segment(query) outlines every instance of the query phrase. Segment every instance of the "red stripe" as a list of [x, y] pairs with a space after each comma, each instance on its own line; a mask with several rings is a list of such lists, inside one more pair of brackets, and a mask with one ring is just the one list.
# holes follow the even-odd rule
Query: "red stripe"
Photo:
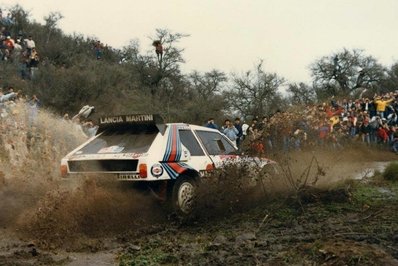
[[175, 161], [177, 152], [177, 131], [175, 126], [173, 126], [172, 129], [173, 130], [172, 135], [172, 145], [171, 145], [172, 147], [171, 152], [169, 157], [169, 161]]
[[168, 163], [169, 166], [175, 171], [180, 174], [186, 170], [187, 169], [181, 166], [177, 163]]

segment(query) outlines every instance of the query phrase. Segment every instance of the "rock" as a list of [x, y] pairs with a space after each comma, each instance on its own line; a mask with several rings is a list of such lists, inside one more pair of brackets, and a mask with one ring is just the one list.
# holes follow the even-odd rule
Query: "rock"
[[32, 255], [32, 256], [36, 256], [39, 255], [39, 254], [36, 248], [33, 247], [30, 252]]
[[244, 233], [238, 236], [237, 236], [235, 241], [237, 244], [241, 244], [246, 242], [250, 242], [251, 241], [256, 240], [256, 238], [255, 234], [251, 232], [246, 232], [248, 233]]
[[269, 242], [266, 240], [262, 241], [260, 241], [256, 242], [254, 246], [257, 247], [265, 247], [269, 246]]
[[396, 243], [398, 243], [398, 232], [396, 235], [395, 233], [392, 237], [392, 240]]
[[129, 245], [128, 250], [129, 252], [140, 251], [141, 249], [141, 247], [137, 245]]
[[225, 244], [227, 242], [227, 238], [226, 237], [222, 235], [218, 235], [213, 241], [212, 243], [215, 245], [219, 245], [218, 246]]

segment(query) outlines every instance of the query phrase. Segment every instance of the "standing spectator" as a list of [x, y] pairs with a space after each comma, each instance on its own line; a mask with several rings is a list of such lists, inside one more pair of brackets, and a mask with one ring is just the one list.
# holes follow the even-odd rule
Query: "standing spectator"
[[7, 60], [10, 59], [12, 52], [14, 49], [14, 43], [15, 43], [13, 39], [9, 36], [8, 35], [4, 41], [3, 42], [4, 52], [3, 60]]
[[96, 53], [96, 58], [97, 60], [101, 60], [102, 58], [103, 50], [104, 46], [103, 45], [100, 41], [96, 41], [94, 45], [95, 55]]
[[242, 139], [243, 135], [243, 131], [242, 127], [240, 123], [240, 118], [236, 117], [238, 118], [235, 118], [234, 126], [238, 131], [236, 142], [237, 147], [239, 150], [240, 146]]
[[253, 131], [258, 130], [258, 120], [257, 118], [253, 118], [251, 124], [248, 129], [249, 133], [252, 135], [256, 134], [255, 133], [255, 132]]
[[242, 141], [244, 141], [247, 135], [247, 131], [249, 127], [249, 126], [244, 120], [242, 127]]
[[28, 65], [30, 72], [30, 77], [31, 79], [34, 78], [35, 72], [37, 71], [39, 62], [39, 56], [35, 48], [32, 48], [31, 53], [29, 57], [29, 67]]
[[325, 143], [328, 137], [330, 132], [330, 128], [328, 124], [328, 121], [324, 121], [322, 124], [321, 122], [318, 129], [319, 133], [319, 142], [322, 147]]
[[33, 48], [36, 48], [35, 43], [35, 41], [33, 40], [31, 35], [30, 35], [27, 37], [29, 38], [24, 40], [25, 44], [28, 54], [29, 55], [30, 55]]
[[33, 95], [31, 99], [28, 102], [28, 108], [29, 114], [28, 112], [29, 123], [32, 125], [36, 120], [38, 114], [38, 110], [40, 106], [40, 101], [37, 97], [36, 95]]
[[382, 118], [385, 118], [384, 113], [388, 104], [394, 100], [392, 99], [387, 100], [387, 97], [379, 98], [381, 97], [376, 97], [376, 100], [374, 101], [377, 105], [376, 110], [378, 115]]
[[380, 126], [377, 131], [377, 135], [379, 139], [382, 143], [387, 143], [389, 138], [388, 133], [388, 127], [385, 125], [381, 126]]
[[238, 137], [239, 132], [238, 131], [235, 127], [228, 118], [226, 121], [225, 119], [225, 126], [223, 130], [223, 132], [236, 146], [236, 141]]
[[362, 141], [363, 142], [367, 143], [365, 144], [370, 144], [371, 142], [370, 138], [371, 128], [369, 124], [368, 120], [364, 120], [362, 124], [360, 125], [359, 129]]
[[152, 45], [155, 47], [155, 52], [157, 56], [158, 61], [161, 61], [162, 59], [164, 49], [163, 48], [162, 44], [160, 40], [155, 40], [157, 41], [154, 41]]
[[214, 118], [209, 118], [207, 124], [205, 126], [209, 128], [217, 129], [217, 130], [219, 129], [217, 125], [216, 123], [215, 125]]

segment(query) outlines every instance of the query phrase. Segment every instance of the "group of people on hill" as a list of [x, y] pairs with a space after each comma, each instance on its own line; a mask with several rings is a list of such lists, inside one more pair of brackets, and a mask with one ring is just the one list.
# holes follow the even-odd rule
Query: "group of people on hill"
[[292, 111], [286, 112], [279, 111], [271, 116], [265, 116], [260, 119], [256, 117], [252, 119], [250, 123], [242, 122], [237, 117], [233, 123], [227, 118], [222, 127], [217, 127], [212, 117], [205, 126], [218, 129], [233, 141], [242, 151], [260, 153], [280, 151], [288, 151], [294, 149], [301, 149], [308, 146], [317, 146], [337, 148], [341, 148], [354, 141], [358, 141], [370, 145], [376, 144], [389, 145], [394, 152], [398, 153], [398, 90], [369, 98], [363, 97], [355, 100], [347, 99], [336, 99], [332, 97], [329, 103], [299, 107]]
[[[4, 88], [0, 88], [0, 150], [4, 150], [5, 154], [8, 154], [11, 164], [18, 164], [22, 163], [24, 158], [31, 152], [38, 152], [51, 147], [45, 134], [46, 130], [42, 124], [43, 118], [38, 114], [41, 107], [41, 102], [36, 95], [28, 96], [24, 94], [21, 90], [15, 90], [11, 85]], [[81, 137], [82, 139], [91, 137], [96, 134], [98, 127], [89, 117], [94, 111], [95, 107], [86, 105], [75, 115], [70, 120], [66, 113], [63, 119], [71, 124], [67, 127], [69, 132], [62, 132], [67, 136], [72, 135]], [[38, 134], [38, 128], [42, 128], [43, 134]]]
[[24, 94], [21, 90], [14, 91], [14, 87], [10, 86], [4, 89], [0, 87], [0, 120], [8, 119], [9, 116], [15, 113], [15, 107], [18, 102], [26, 103], [29, 108], [29, 113], [28, 117], [30, 122], [34, 120], [37, 114], [38, 109], [41, 105], [41, 102], [35, 94], [30, 97]]
[[36, 48], [36, 44], [33, 39], [32, 35], [27, 35], [20, 31], [16, 33], [9, 30], [9, 23], [4, 23], [4, 19], [0, 19], [0, 60], [4, 61], [17, 62], [20, 64], [20, 74], [22, 79], [30, 79], [34, 77], [36, 71], [37, 71], [40, 60], [39, 54]]

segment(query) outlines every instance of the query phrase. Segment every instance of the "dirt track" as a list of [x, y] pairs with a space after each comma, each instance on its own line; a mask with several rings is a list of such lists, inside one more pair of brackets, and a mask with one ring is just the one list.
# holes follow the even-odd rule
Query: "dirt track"
[[297, 194], [286, 193], [292, 182], [281, 176], [276, 179], [267, 180], [267, 194], [252, 196], [240, 193], [228, 186], [215, 189], [217, 197], [207, 198], [196, 216], [183, 221], [171, 216], [161, 205], [146, 195], [138, 195], [120, 186], [109, 176], [104, 177], [63, 180], [56, 174], [44, 169], [43, 173], [27, 176], [22, 172], [12, 178], [6, 175], [0, 187], [1, 210], [0, 221], [0, 265], [111, 265], [123, 263], [139, 265], [176, 264], [224, 264], [271, 265], [310, 262], [352, 262], [357, 265], [367, 261], [395, 265], [397, 257], [397, 232], [392, 229], [398, 218], [389, 215], [396, 207], [397, 191], [380, 184], [380, 191], [387, 190], [395, 201], [395, 205], [387, 203], [375, 206], [371, 203], [356, 202], [356, 198], [343, 193], [342, 198], [323, 198], [323, 191], [328, 191], [343, 179], [361, 176], [364, 168], [372, 167], [375, 160], [392, 160], [395, 155], [383, 150], [375, 150], [365, 158], [366, 150], [358, 148], [341, 152], [331, 151], [295, 153], [279, 159], [287, 165], [295, 178], [309, 177], [305, 185], [316, 183], [314, 187], [323, 188], [304, 195], [301, 204], [297, 204]]

